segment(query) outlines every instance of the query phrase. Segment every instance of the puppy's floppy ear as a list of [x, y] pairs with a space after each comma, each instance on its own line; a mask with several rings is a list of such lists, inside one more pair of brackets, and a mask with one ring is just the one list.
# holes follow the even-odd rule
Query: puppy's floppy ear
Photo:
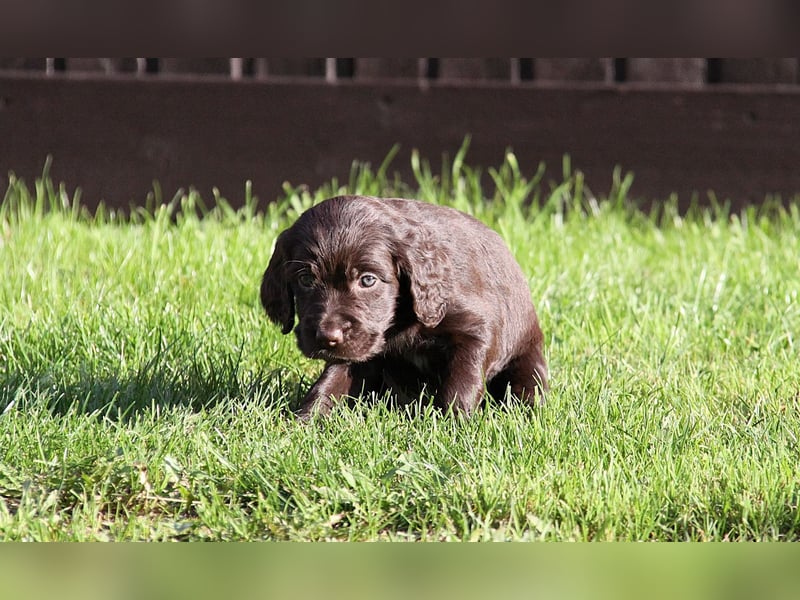
[[450, 274], [451, 266], [449, 258], [442, 247], [436, 243], [433, 235], [422, 223], [411, 222], [401, 231], [395, 247], [395, 256], [400, 274], [408, 279], [413, 302], [413, 310], [418, 320], [427, 327], [436, 327], [445, 316], [450, 293]]
[[274, 251], [263, 277], [260, 290], [261, 302], [270, 320], [282, 326], [282, 334], [289, 334], [294, 326], [294, 298], [286, 271], [286, 264], [288, 259], [287, 248], [289, 241], [288, 230], [280, 234], [276, 242]]

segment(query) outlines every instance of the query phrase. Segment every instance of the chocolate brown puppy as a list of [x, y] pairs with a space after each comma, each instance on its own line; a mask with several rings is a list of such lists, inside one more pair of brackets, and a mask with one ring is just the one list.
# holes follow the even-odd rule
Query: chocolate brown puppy
[[515, 397], [527, 403], [540, 403], [548, 386], [542, 334], [525, 276], [500, 236], [477, 220], [454, 209], [406, 199], [342, 196], [324, 201], [302, 214], [292, 226], [280, 234], [261, 284], [261, 301], [270, 319], [281, 326], [285, 335], [294, 330], [300, 350], [308, 357], [324, 360], [326, 367], [305, 398], [297, 414], [303, 418], [328, 413], [337, 400], [372, 392], [382, 394], [388, 391], [401, 402], [417, 399], [423, 391], [431, 394], [442, 408], [470, 414], [480, 403], [485, 391], [502, 398], [508, 386]]

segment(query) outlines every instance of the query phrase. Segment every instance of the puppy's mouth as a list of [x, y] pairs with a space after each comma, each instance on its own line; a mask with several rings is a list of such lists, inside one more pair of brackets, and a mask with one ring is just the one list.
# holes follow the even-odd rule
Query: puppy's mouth
[[367, 361], [379, 354], [384, 346], [383, 336], [378, 332], [365, 331], [362, 327], [354, 327], [337, 343], [329, 344], [317, 338], [318, 324], [305, 324], [296, 328], [295, 332], [300, 350], [309, 358], [323, 360], [329, 363], [358, 363]]
[[357, 340], [346, 341], [342, 344], [330, 347], [311, 344], [310, 351], [305, 354], [311, 358], [323, 360], [329, 363], [358, 363], [367, 361], [379, 354], [383, 346], [379, 341], [379, 336], [366, 336]]
[[355, 363], [364, 362], [375, 356], [378, 352], [364, 351], [359, 352], [341, 348], [335, 348], [331, 349], [325, 348], [321, 348], [313, 351], [308, 355], [310, 358], [322, 360], [328, 363]]
[[309, 358], [321, 360], [330, 363], [347, 363], [354, 362], [353, 358], [343, 353], [334, 351], [336, 350], [322, 349], [317, 349], [308, 354]]

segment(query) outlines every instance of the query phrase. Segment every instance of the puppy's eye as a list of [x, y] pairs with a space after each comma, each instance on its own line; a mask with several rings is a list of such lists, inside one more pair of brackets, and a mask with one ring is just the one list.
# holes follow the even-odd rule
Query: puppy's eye
[[373, 286], [377, 283], [378, 279], [375, 275], [369, 274], [365, 274], [360, 277], [359, 281], [361, 286], [361, 287], [368, 288]]
[[301, 273], [298, 277], [298, 282], [302, 288], [312, 288], [315, 283], [315, 279], [313, 275], [309, 273]]

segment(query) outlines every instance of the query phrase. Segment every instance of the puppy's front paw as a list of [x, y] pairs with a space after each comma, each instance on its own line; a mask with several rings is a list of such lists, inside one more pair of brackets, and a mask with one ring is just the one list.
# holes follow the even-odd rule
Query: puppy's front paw
[[334, 402], [332, 397], [326, 398], [314, 398], [310, 400], [307, 399], [294, 413], [296, 418], [300, 421], [306, 423], [318, 417], [325, 417], [329, 415], [333, 407]]

